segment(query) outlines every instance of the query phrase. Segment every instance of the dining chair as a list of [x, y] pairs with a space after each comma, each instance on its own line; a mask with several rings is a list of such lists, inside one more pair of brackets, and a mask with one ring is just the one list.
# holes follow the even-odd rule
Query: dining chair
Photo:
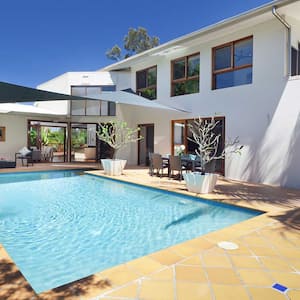
[[182, 176], [182, 171], [185, 170], [185, 171], [187, 170], [184, 164], [182, 164], [181, 157], [179, 156], [170, 155], [169, 158], [169, 178], [170, 178], [174, 175], [174, 171], [177, 171], [178, 173], [179, 179], [181, 182]]
[[169, 167], [167, 163], [165, 163], [163, 159], [161, 154], [156, 153], [152, 153], [150, 160], [151, 170], [150, 175], [152, 176], [154, 172], [155, 168], [157, 171], [157, 176], [158, 176], [162, 177], [163, 173], [163, 169], [167, 168]]

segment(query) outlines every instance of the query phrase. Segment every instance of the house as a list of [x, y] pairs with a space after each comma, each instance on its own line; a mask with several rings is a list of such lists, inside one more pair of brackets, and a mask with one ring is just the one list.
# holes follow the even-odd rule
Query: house
[[[163, 110], [156, 108], [102, 101], [89, 101], [39, 102], [37, 106], [64, 113], [66, 127], [95, 131], [97, 122], [106, 122], [114, 118], [124, 119], [133, 127], [139, 126], [145, 139], [137, 145], [132, 145], [121, 155], [128, 159], [130, 164], [146, 164], [148, 152], [173, 153], [184, 147], [186, 152], [193, 151], [194, 145], [188, 139], [188, 124], [196, 117], [216, 117], [219, 121], [218, 129], [224, 139], [238, 137], [243, 147], [242, 154], [227, 157], [225, 162], [219, 162], [216, 168], [228, 178], [291, 187], [300, 188], [300, 24], [300, 1], [281, 0], [275, 1], [239, 15], [214, 24], [93, 72], [69, 72], [41, 84], [37, 88], [57, 92], [101, 99], [101, 91], [119, 91], [130, 89], [156, 103], [177, 109]], [[89, 146], [95, 146], [95, 140]], [[98, 159], [103, 154], [98, 153]]]

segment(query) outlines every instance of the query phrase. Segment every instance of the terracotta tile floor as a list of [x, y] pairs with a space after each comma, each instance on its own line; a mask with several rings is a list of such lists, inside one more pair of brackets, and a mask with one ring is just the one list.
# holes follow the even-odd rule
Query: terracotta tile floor
[[[223, 229], [171, 247], [101, 272], [67, 285], [41, 294], [36, 295], [3, 248], [0, 245], [0, 299], [24, 300], [31, 299], [115, 299], [166, 300], [171, 299], [182, 300], [204, 299], [213, 300], [226, 299], [274, 300], [279, 299], [300, 300], [300, 190], [291, 190], [268, 186], [244, 183], [220, 179], [213, 194], [203, 196], [209, 199], [262, 210], [267, 213]], [[174, 191], [187, 194], [184, 182], [149, 176], [146, 169], [134, 168], [125, 170], [125, 174], [117, 179]], [[224, 250], [218, 247], [217, 243], [224, 240], [234, 242], [240, 247], [235, 250]], [[64, 165], [37, 165], [33, 167], [17, 169], [23, 171], [60, 168]], [[278, 283], [289, 288], [286, 292], [282, 293], [272, 288], [273, 283]], [[102, 171], [91, 171], [95, 175], [104, 176]], [[65, 167], [78, 167], [78, 165], [65, 165]]]

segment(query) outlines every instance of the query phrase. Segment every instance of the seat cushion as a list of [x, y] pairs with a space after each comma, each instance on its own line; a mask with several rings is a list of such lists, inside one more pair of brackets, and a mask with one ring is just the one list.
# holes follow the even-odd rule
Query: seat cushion
[[15, 168], [16, 166], [16, 162], [14, 161], [12, 161], [0, 160], [0, 168]]

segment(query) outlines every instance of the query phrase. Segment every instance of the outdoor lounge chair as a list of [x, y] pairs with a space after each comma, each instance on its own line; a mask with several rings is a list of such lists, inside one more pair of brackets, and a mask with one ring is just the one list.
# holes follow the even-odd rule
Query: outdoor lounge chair
[[22, 166], [24, 166], [26, 161], [26, 166], [28, 167], [30, 162], [33, 166], [32, 153], [32, 151], [31, 151], [27, 153], [26, 154], [21, 152], [19, 152], [15, 153], [15, 161], [16, 163], [19, 158], [22, 162]]

